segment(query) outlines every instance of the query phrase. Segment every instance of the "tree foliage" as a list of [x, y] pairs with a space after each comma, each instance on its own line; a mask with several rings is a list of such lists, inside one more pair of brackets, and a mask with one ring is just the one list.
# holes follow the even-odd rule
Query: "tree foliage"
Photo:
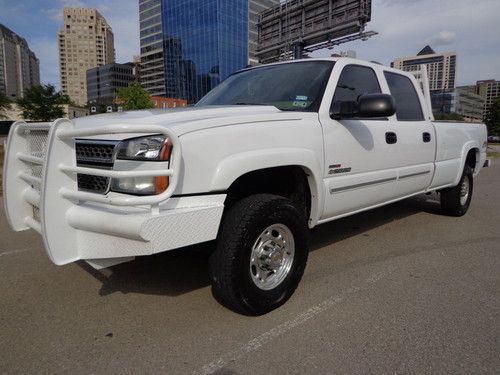
[[136, 110], [154, 108], [154, 105], [147, 91], [143, 89], [139, 83], [135, 82], [129, 85], [128, 87], [119, 89], [117, 95], [117, 102], [123, 105], [124, 110]]
[[40, 85], [38, 86], [34, 86], [25, 90], [23, 97], [17, 99], [18, 106], [22, 109], [23, 117], [30, 120], [37, 121], [51, 121], [66, 116], [62, 104], [71, 104], [71, 101], [68, 96], [56, 91], [55, 87], [52, 85]]
[[462, 115], [455, 113], [446, 113], [438, 112], [434, 114], [435, 121], [436, 120], [455, 121], [464, 121], [464, 119]]
[[492, 104], [489, 110], [486, 115], [485, 122], [488, 128], [488, 134], [491, 135], [500, 135], [500, 98], [499, 96]]
[[4, 117], [5, 115], [4, 111], [10, 108], [11, 102], [9, 98], [2, 92], [0, 92], [0, 118]]

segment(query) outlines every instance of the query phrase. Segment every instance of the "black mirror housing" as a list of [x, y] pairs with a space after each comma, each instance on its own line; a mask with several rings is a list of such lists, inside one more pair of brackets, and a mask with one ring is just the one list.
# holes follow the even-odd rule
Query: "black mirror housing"
[[375, 93], [373, 94], [365, 94], [360, 96], [357, 102], [353, 101], [334, 101], [331, 108], [330, 117], [333, 119], [364, 118], [379, 118], [392, 116], [396, 111], [396, 107], [395, 102], [392, 96], [388, 94]]
[[382, 94], [379, 93], [375, 94], [369, 94], [361, 95], [358, 100], [359, 108], [359, 117], [365, 118], [376, 117], [388, 117], [393, 115], [396, 111], [396, 105], [394, 100], [392, 96], [388, 94]]

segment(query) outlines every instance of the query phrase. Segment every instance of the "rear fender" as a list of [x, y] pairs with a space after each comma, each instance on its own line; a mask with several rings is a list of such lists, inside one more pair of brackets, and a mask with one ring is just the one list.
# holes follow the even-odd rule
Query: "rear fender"
[[453, 186], [458, 185], [462, 176], [462, 173], [465, 167], [467, 156], [470, 150], [477, 149], [476, 154], [476, 165], [474, 169], [474, 176], [478, 174], [484, 163], [484, 159], [480, 151], [482, 147], [477, 141], [472, 140], [465, 143], [463, 147], [461, 155], [460, 168], [457, 176], [454, 182]]

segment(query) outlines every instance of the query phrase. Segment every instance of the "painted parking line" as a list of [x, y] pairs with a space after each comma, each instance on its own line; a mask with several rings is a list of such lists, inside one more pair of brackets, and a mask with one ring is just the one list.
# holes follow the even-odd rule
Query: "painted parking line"
[[0, 257], [11, 255], [12, 255], [25, 252], [32, 250], [31, 248], [26, 248], [24, 249], [20, 249], [9, 251], [4, 252], [0, 252]]
[[350, 287], [339, 294], [331, 297], [315, 305], [298, 315], [294, 318], [279, 325], [250, 340], [235, 350], [227, 352], [215, 360], [204, 366], [199, 370], [194, 372], [194, 374], [201, 375], [208, 375], [213, 374], [222, 369], [228, 364], [232, 363], [250, 353], [257, 350], [263, 346], [301, 325], [330, 308], [343, 302], [348, 296], [356, 293], [362, 290], [368, 289], [369, 286], [386, 277], [391, 273], [392, 269], [389, 268], [370, 275], [364, 282], [362, 286], [354, 286]]

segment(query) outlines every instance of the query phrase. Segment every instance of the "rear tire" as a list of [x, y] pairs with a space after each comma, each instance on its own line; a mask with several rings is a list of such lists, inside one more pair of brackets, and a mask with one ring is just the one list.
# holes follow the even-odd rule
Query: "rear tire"
[[268, 194], [258, 194], [243, 199], [230, 207], [225, 215], [218, 235], [216, 249], [210, 260], [210, 272], [213, 294], [220, 303], [233, 311], [247, 315], [262, 315], [279, 307], [291, 297], [300, 281], [306, 265], [308, 254], [308, 233], [307, 222], [303, 215], [291, 201], [282, 197]]
[[462, 176], [458, 185], [452, 188], [445, 189], [440, 193], [441, 206], [443, 213], [452, 216], [463, 216], [468, 210], [471, 201], [473, 190], [473, 170], [469, 165], [465, 165]]

